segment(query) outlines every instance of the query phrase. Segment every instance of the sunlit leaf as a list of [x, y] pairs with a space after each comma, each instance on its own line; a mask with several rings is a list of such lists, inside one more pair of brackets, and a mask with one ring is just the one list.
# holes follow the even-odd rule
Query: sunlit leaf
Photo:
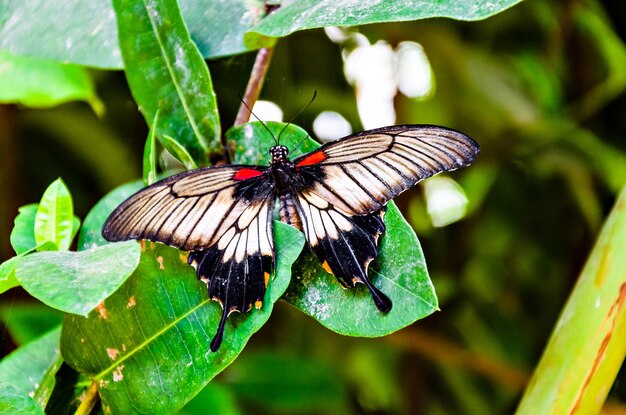
[[59, 251], [65, 251], [69, 249], [73, 232], [74, 222], [72, 198], [67, 188], [61, 179], [57, 179], [46, 190], [43, 195], [35, 216], [34, 229], [34, 234], [37, 245], [40, 245], [50, 241], [55, 243]]
[[189, 170], [198, 168], [196, 163], [184, 146], [181, 145], [178, 141], [173, 138], [165, 134], [160, 137], [160, 141], [164, 148], [173, 156], [177, 159]]
[[11, 245], [17, 254], [22, 254], [30, 250], [34, 249], [37, 245], [35, 238], [34, 228], [35, 224], [35, 218], [39, 204], [31, 204], [20, 207], [18, 210], [19, 212], [14, 221], [15, 224], [10, 236]]
[[60, 328], [53, 330], [36, 340], [18, 349], [3, 359], [0, 363], [0, 384], [7, 384], [12, 386], [21, 396], [34, 398], [40, 408], [44, 410], [55, 384], [55, 375], [61, 364], [62, 360], [59, 349]]
[[143, 162], [143, 181], [146, 186], [155, 182], [157, 175], [157, 165], [156, 142], [156, 125], [158, 125], [158, 109], [152, 124], [155, 127], [151, 128], [144, 147]]
[[350, 26], [386, 22], [408, 21], [436, 17], [448, 17], [461, 20], [480, 20], [503, 11], [522, 0], [499, 0], [488, 2], [477, 0], [461, 2], [451, 0], [434, 2], [425, 0], [406, 0], [394, 1], [392, 8], [388, 3], [372, 0], [364, 0], [357, 2], [338, 2], [330, 0], [302, 0], [288, 3], [272, 13], [245, 35], [245, 42], [255, 42], [258, 34], [270, 37], [282, 37], [299, 30], [335, 26]]
[[0, 383], [0, 413], [13, 414], [45, 415], [43, 410], [34, 399], [24, 394], [9, 384], [4, 383]]
[[18, 282], [15, 276], [15, 266], [20, 257], [14, 257], [0, 264], [0, 294], [14, 287], [19, 285], [19, 280]]
[[133, 241], [129, 241], [103, 246], [89, 251], [73, 252], [39, 252], [21, 258], [16, 267], [15, 274], [24, 289], [30, 294], [44, 303], [56, 309], [75, 314], [85, 315], [115, 291], [129, 276], [137, 266], [139, 259], [139, 245]]
[[[98, 0], [69, 0], [59, 3], [42, 0], [4, 1], [0, 10], [0, 49], [9, 51], [17, 55], [28, 55], [91, 66], [113, 69], [121, 69], [123, 64], [119, 47], [117, 30], [112, 3]], [[243, 43], [243, 33], [257, 23], [265, 14], [262, 3], [243, 0], [222, 1], [217, 6], [214, 0], [180, 0], [180, 9], [193, 39], [205, 58], [230, 55], [245, 52], [249, 50]], [[54, 21], [55, 25], [50, 25], [49, 21]]]
[[175, 0], [154, 1], [150, 0], [114, 0], [113, 5], [116, 11], [121, 51], [125, 64], [127, 79], [134, 97], [148, 123], [152, 123], [158, 109], [159, 115], [158, 134], [173, 137], [192, 157], [196, 164], [203, 165], [208, 164], [208, 157], [221, 154], [220, 123], [210, 75], [207, 66], [195, 45], [191, 40]]

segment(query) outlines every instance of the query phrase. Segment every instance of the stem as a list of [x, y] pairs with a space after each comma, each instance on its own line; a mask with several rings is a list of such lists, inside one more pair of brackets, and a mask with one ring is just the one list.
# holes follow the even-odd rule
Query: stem
[[386, 337], [389, 341], [407, 350], [428, 358], [439, 363], [463, 367], [491, 379], [496, 383], [506, 386], [513, 390], [520, 391], [526, 386], [530, 375], [523, 370], [516, 368], [509, 363], [501, 361], [485, 355], [466, 350], [442, 338], [422, 330], [413, 328], [409, 330], [403, 330]]
[[84, 399], [79, 406], [75, 412], [75, 415], [88, 415], [92, 410], [97, 402], [99, 398], [97, 382], [93, 381], [90, 386]]
[[536, 414], [594, 414], [599, 412], [626, 354], [626, 254], [626, 187], [625, 187], [605, 223], [596, 243], [561, 315], [517, 410], [517, 415]]
[[[258, 52], [245, 93], [242, 100], [251, 108], [253, 107], [258, 98], [266, 75], [273, 52], [273, 48], [261, 48]], [[241, 125], [249, 121], [250, 115], [250, 111], [243, 103], [240, 107], [235, 120], [234, 125], [237, 126]]]

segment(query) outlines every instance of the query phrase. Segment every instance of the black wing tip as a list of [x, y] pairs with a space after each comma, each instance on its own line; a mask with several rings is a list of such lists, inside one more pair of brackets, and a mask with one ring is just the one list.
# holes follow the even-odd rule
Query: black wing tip
[[362, 280], [368, 289], [376, 306], [380, 312], [384, 313], [388, 313], [392, 308], [393, 304], [391, 300], [380, 290], [373, 285], [367, 278]]
[[210, 350], [213, 352], [217, 352], [219, 349], [222, 343], [225, 326], [226, 321], [229, 313], [226, 307], [224, 307], [219, 325], [215, 335], [210, 344]]

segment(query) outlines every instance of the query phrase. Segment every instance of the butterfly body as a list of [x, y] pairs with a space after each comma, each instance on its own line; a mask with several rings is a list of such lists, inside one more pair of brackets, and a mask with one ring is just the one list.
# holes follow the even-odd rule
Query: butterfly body
[[190, 252], [188, 258], [200, 279], [207, 283], [209, 296], [222, 304], [223, 312], [217, 333], [211, 344], [211, 350], [217, 350], [221, 342], [227, 317], [233, 310], [242, 312], [261, 307], [266, 289], [275, 267], [275, 251], [272, 225], [275, 204], [278, 199], [281, 220], [300, 229], [305, 235], [309, 246], [326, 270], [334, 274], [342, 286], [351, 288], [357, 283], [365, 284], [380, 312], [388, 312], [392, 306], [391, 300], [368, 279], [367, 270], [370, 263], [378, 254], [378, 239], [385, 230], [383, 218], [386, 202], [421, 180], [442, 171], [452, 170], [469, 164], [478, 152], [478, 145], [470, 138], [461, 133], [441, 127], [412, 125], [388, 127], [363, 132], [329, 143], [309, 153], [289, 160], [287, 147], [279, 145], [270, 148], [270, 166], [251, 166], [235, 165], [203, 168], [174, 175], [139, 191], [119, 206], [107, 220], [103, 228], [103, 236], [109, 241], [144, 239], [165, 243]]

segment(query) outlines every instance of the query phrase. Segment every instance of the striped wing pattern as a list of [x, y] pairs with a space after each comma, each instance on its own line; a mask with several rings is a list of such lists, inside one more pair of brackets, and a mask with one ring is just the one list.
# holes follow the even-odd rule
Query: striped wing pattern
[[368, 264], [378, 256], [378, 237], [385, 229], [382, 219], [386, 202], [422, 180], [440, 172], [453, 170], [471, 163], [479, 151], [479, 147], [471, 138], [450, 129], [432, 126], [396, 126], [367, 131], [324, 145], [315, 151], [299, 157], [294, 160], [296, 174], [300, 176], [295, 190], [294, 200], [308, 243], [326, 270], [335, 275], [343, 286], [352, 287], [356, 281], [367, 286], [379, 311], [386, 312], [391, 309], [392, 302], [369, 281], [367, 274]]
[[[389, 127], [367, 131], [324, 145], [314, 152], [294, 159], [296, 170], [312, 184], [306, 191], [317, 195], [345, 213], [353, 215], [365, 215], [381, 209], [391, 199], [420, 181], [441, 172], [454, 170], [470, 164], [478, 153], [478, 146], [472, 139], [461, 133], [445, 128], [433, 126], [414, 126], [408, 125]], [[316, 160], [310, 164], [308, 160]]]
[[365, 131], [328, 144], [289, 162], [286, 147], [278, 145], [272, 148], [273, 161], [270, 167], [246, 166], [222, 166], [199, 169], [171, 176], [137, 192], [114, 210], [103, 226], [103, 236], [110, 241], [145, 239], [164, 243], [190, 252], [188, 259], [200, 279], [207, 283], [210, 298], [219, 301], [224, 311], [210, 349], [216, 351], [220, 346], [228, 315], [234, 311], [244, 312], [261, 306], [270, 276], [275, 268], [275, 254], [272, 225], [275, 200], [279, 198], [281, 219], [304, 231], [309, 245], [327, 271], [333, 273], [344, 287], [353, 287], [355, 283], [364, 283], [369, 290], [379, 311], [388, 312], [393, 304], [367, 277], [368, 266], [378, 255], [378, 239], [385, 229], [383, 218], [387, 202], [421, 180], [443, 171], [453, 170], [470, 164], [478, 153], [479, 147], [471, 138], [452, 130], [434, 126], [405, 125]]
[[267, 284], [274, 267], [274, 246], [272, 230], [272, 221], [275, 198], [273, 181], [266, 175], [263, 167], [226, 166], [195, 170], [172, 176], [141, 190], [120, 205], [111, 215], [103, 227], [103, 236], [110, 241], [134, 239], [144, 239], [159, 242], [190, 251], [188, 261], [196, 270], [198, 277], [207, 284], [209, 297], [219, 302], [223, 308], [222, 316], [216, 334], [211, 343], [211, 350], [216, 351], [221, 344], [227, 316], [234, 311], [246, 312], [253, 307], [261, 308]]
[[393, 305], [387, 296], [374, 286], [367, 276], [367, 270], [370, 262], [378, 256], [378, 238], [386, 229], [383, 221], [384, 209], [362, 216], [351, 215], [341, 211], [323, 199], [311, 193], [299, 193], [294, 196], [294, 203], [300, 217], [302, 229], [310, 246], [325, 270], [334, 275], [343, 287], [353, 288], [356, 282], [365, 284], [371, 294], [375, 304], [380, 311], [388, 312]]
[[196, 270], [198, 277], [207, 284], [209, 297], [221, 303], [223, 311], [216, 335], [211, 342], [211, 350], [216, 351], [221, 344], [227, 316], [234, 311], [244, 312], [250, 310], [253, 306], [258, 309], [262, 306], [265, 293], [274, 265], [274, 248], [272, 220], [275, 199], [272, 188], [267, 190], [266, 194], [262, 194], [247, 207], [239, 218], [220, 238], [217, 243], [207, 249], [194, 251], [189, 254], [189, 262]]
[[[264, 174], [244, 181], [232, 179], [244, 166], [221, 166], [194, 170], [171, 176], [139, 191], [115, 209], [104, 225], [103, 236], [110, 241], [117, 241], [133, 239], [143, 239], [161, 242], [188, 251], [206, 248], [216, 243], [219, 239], [242, 215], [255, 197], [258, 188], [268, 180]], [[267, 169], [259, 166], [260, 171]]]

